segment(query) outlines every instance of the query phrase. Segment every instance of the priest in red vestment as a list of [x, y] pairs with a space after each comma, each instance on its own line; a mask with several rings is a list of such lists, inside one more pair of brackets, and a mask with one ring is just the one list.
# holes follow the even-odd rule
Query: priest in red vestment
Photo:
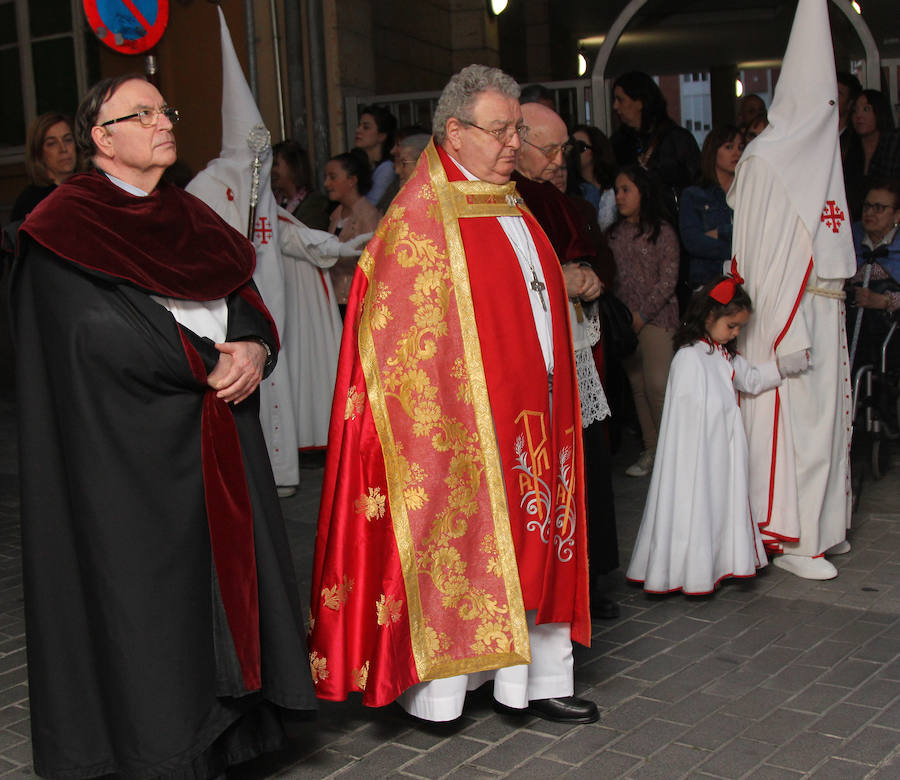
[[497, 708], [575, 724], [598, 719], [596, 704], [573, 697], [572, 640], [589, 644], [590, 631], [580, 410], [564, 279], [552, 246], [509, 180], [526, 129], [517, 100], [519, 85], [497, 69], [473, 64], [454, 76], [444, 90], [434, 115], [434, 137], [361, 258], [350, 296], [336, 384], [313, 574], [310, 665], [318, 697], [342, 701], [350, 691], [363, 691], [363, 703], [377, 707], [396, 700], [413, 716], [438, 722], [460, 716], [466, 691], [491, 679]]

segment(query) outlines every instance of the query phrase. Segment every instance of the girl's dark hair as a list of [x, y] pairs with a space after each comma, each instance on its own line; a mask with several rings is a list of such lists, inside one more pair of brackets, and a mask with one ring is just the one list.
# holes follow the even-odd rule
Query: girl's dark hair
[[298, 142], [291, 140], [285, 140], [272, 145], [273, 158], [284, 160], [291, 171], [291, 176], [294, 186], [299, 190], [310, 185], [310, 169], [308, 156], [306, 151]]
[[709, 132], [704, 141], [701, 152], [701, 163], [700, 167], [701, 175], [701, 185], [705, 186], [718, 185], [718, 179], [716, 171], [716, 163], [718, 150], [723, 145], [736, 139], [742, 143], [742, 134], [736, 126], [730, 124], [716, 127]]
[[[693, 294], [682, 323], [675, 333], [673, 339], [673, 347], [675, 351], [684, 346], [688, 346], [707, 337], [706, 322], [711, 314], [716, 319], [743, 311], [753, 312], [751, 298], [740, 284], [736, 285], [732, 299], [728, 304], [722, 304], [710, 297], [710, 293], [715, 286], [730, 277], [721, 274], [709, 282]], [[736, 347], [733, 340], [724, 345], [730, 354], [735, 354]], [[715, 348], [711, 346], [710, 351]]]
[[894, 124], [893, 113], [891, 109], [890, 101], [884, 93], [878, 90], [870, 89], [864, 89], [860, 96], [865, 97], [867, 101], [873, 109], [876, 117], [876, 127], [879, 132], [884, 133], [888, 132], [894, 129]]
[[362, 149], [355, 148], [347, 152], [333, 156], [329, 161], [334, 161], [339, 163], [348, 176], [354, 176], [357, 180], [357, 190], [359, 194], [364, 196], [370, 190], [372, 183], [372, 172], [367, 155]]
[[[641, 200], [638, 224], [641, 235], [648, 234], [649, 241], [655, 244], [659, 236], [660, 230], [665, 218], [665, 211], [657, 182], [644, 168], [635, 164], [623, 166], [618, 172], [617, 176], [624, 175], [636, 186], [640, 194]], [[626, 221], [620, 214], [615, 223], [611, 226], [609, 231], [611, 235], [618, 231]]]
[[390, 158], [390, 152], [394, 145], [394, 137], [397, 127], [397, 120], [389, 110], [383, 107], [374, 104], [365, 106], [359, 111], [360, 120], [364, 114], [370, 115], [375, 121], [378, 131], [385, 134], [385, 139], [381, 145], [381, 151], [379, 162], [383, 161]]
[[621, 75], [614, 81], [613, 90], [620, 86], [627, 96], [633, 100], [640, 100], [642, 104], [641, 124], [640, 133], [650, 133], [668, 119], [667, 104], [665, 97], [653, 78], [644, 72], [632, 71]]
[[[576, 132], [581, 132], [587, 135], [589, 139], [593, 158], [593, 168], [594, 176], [605, 190], [613, 185], [616, 173], [616, 161], [612, 146], [606, 135], [598, 128], [582, 124], [573, 127], [572, 136]], [[579, 161], [579, 172], [580, 170], [580, 155], [576, 152], [574, 156], [576, 161]], [[574, 140], [577, 147], [578, 141]]]

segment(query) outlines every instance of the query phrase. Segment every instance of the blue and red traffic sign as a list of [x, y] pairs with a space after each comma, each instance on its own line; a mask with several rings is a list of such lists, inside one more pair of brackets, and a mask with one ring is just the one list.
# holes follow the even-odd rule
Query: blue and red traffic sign
[[137, 54], [152, 48], [162, 36], [168, 21], [169, 9], [169, 0], [83, 0], [84, 11], [89, 24], [96, 36], [106, 45], [119, 52], [129, 54]]

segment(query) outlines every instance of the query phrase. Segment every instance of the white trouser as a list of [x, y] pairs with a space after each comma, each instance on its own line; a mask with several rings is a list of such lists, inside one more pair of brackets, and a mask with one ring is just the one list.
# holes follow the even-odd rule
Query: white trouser
[[532, 660], [531, 664], [523, 664], [466, 675], [461, 675], [418, 683], [407, 689], [398, 697], [397, 702], [411, 715], [429, 721], [451, 721], [461, 716], [467, 690], [473, 690], [493, 679], [493, 697], [500, 703], [513, 708], [524, 709], [531, 700], [571, 696], [574, 692], [573, 658], [569, 623], [534, 624], [536, 611], [527, 611], [526, 615]]

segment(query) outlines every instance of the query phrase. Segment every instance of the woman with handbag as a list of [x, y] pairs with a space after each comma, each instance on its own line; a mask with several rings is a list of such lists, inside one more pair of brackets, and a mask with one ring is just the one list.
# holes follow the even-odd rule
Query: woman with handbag
[[678, 304], [675, 294], [679, 263], [679, 241], [674, 228], [663, 219], [663, 208], [654, 182], [643, 168], [633, 164], [622, 169], [614, 182], [619, 218], [609, 231], [609, 241], [617, 266], [616, 294], [631, 311], [633, 328], [638, 337], [638, 348], [623, 360], [641, 429], [644, 449], [637, 461], [626, 470], [627, 476], [642, 477], [652, 472], [663, 406], [669, 365], [673, 356], [672, 337], [678, 325]]

